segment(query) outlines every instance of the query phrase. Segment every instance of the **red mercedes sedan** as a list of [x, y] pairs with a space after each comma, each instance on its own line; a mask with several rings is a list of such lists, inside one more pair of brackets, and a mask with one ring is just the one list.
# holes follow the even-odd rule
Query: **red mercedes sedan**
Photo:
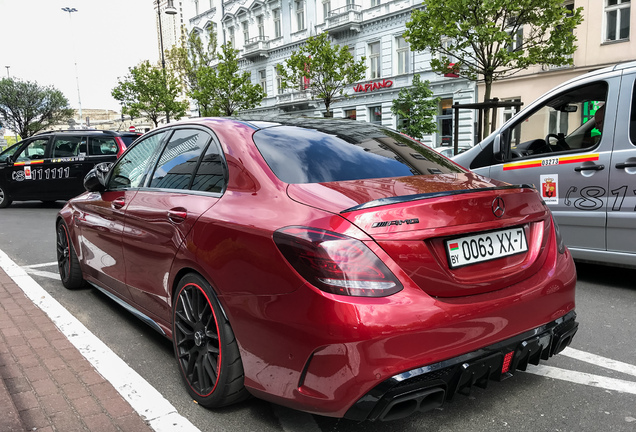
[[358, 420], [390, 420], [437, 408], [457, 394], [467, 394], [473, 386], [485, 387], [489, 380], [502, 380], [563, 350], [571, 341], [578, 327], [575, 311], [575, 266], [546, 205], [531, 185], [511, 185], [470, 173], [431, 149], [392, 130], [364, 122], [305, 118], [273, 121], [205, 118], [169, 124], [144, 135], [113, 165], [99, 164], [85, 179], [86, 192], [68, 202], [57, 218], [57, 254], [63, 286], [72, 290], [91, 284], [173, 341], [176, 360], [188, 393], [201, 405], [212, 408], [239, 402], [251, 395], [306, 412]]

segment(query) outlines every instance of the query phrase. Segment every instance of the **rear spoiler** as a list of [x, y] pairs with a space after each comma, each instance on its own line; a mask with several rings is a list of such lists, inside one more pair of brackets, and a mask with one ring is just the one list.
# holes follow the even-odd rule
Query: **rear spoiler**
[[383, 198], [367, 202], [341, 211], [340, 214], [377, 207], [400, 203], [410, 202], [439, 197], [450, 196], [486, 191], [517, 189], [534, 189], [534, 186], [527, 184], [521, 184], [517, 185], [511, 185], [486, 188], [467, 189], [439, 192], [427, 193]]

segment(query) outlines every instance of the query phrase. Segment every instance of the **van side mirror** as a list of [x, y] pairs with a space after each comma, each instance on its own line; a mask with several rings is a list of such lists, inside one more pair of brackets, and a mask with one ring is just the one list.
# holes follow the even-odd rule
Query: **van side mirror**
[[493, 156], [495, 161], [498, 162], [504, 162], [505, 158], [504, 156], [504, 152], [502, 151], [501, 142], [501, 135], [503, 134], [497, 134], [494, 139], [493, 146]]

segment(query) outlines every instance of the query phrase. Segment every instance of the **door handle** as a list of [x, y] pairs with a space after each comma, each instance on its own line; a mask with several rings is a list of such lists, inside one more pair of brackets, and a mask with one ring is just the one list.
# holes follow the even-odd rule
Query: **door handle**
[[620, 169], [631, 168], [636, 167], [636, 162], [625, 162], [621, 163], [618, 163], [614, 166], [618, 169]]
[[168, 215], [167, 215], [169, 220], [174, 223], [181, 223], [185, 221], [187, 217], [187, 211], [185, 210], [178, 210], [174, 209], [168, 211]]
[[605, 168], [603, 164], [598, 165], [582, 166], [576, 167], [573, 169], [577, 172], [578, 172], [590, 170], [595, 171], [599, 171], [604, 169]]
[[125, 199], [123, 198], [118, 198], [114, 200], [113, 199], [111, 206], [115, 209], [120, 209], [124, 207], [125, 203]]

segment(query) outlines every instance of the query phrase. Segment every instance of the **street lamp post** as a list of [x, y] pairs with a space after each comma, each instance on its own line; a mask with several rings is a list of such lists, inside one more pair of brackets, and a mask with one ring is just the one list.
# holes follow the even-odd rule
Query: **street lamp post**
[[[167, 81], [165, 65], [163, 38], [162, 25], [160, 4], [161, 0], [156, 0], [157, 8], [157, 15], [159, 28], [160, 44], [160, 49], [162, 68], [164, 81], [167, 89]], [[173, 0], [167, 0], [167, 6], [164, 12], [169, 15], [175, 15], [177, 12], [176, 8], [173, 5]], [[166, 110], [166, 122], [170, 124], [170, 119], [168, 110]]]
[[[83, 119], [81, 103], [80, 89], [79, 82], [79, 78], [77, 64], [77, 58], [74, 41], [71, 45], [72, 45], [74, 61], [76, 80], [77, 89], [78, 97], [79, 111], [80, 129], [83, 123]], [[78, 12], [77, 8], [63, 7], [62, 10], [69, 13], [69, 20], [71, 24], [70, 28], [72, 29], [72, 19], [71, 17], [73, 12]]]

